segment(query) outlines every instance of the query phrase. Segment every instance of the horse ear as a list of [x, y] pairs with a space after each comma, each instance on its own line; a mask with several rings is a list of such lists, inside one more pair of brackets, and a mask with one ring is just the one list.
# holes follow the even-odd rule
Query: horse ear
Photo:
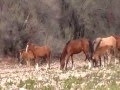
[[31, 40], [28, 40], [27, 44], [30, 44]]
[[30, 41], [31, 40], [28, 40], [28, 44]]

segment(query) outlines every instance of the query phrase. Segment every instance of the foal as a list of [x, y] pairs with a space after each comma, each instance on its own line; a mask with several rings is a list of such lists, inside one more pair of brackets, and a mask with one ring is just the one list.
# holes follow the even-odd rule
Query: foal
[[45, 58], [47, 62], [47, 66], [46, 69], [50, 68], [50, 60], [51, 52], [50, 48], [49, 48], [46, 46], [41, 46], [35, 45], [29, 42], [28, 42], [26, 47], [26, 51], [27, 53], [30, 49], [31, 50], [35, 58], [36, 69], [38, 70], [38, 62], [40, 57], [44, 57]]
[[26, 49], [23, 49], [19, 51], [20, 57], [20, 64], [24, 59], [26, 62], [27, 66], [30, 66], [30, 61], [34, 59], [34, 55], [33, 55], [32, 51], [29, 50], [27, 53], [25, 50]]
[[[100, 67], [101, 65], [101, 56], [109, 52], [109, 54], [110, 56], [112, 50], [114, 55], [116, 54], [116, 39], [112, 36], [108, 36], [110, 37], [102, 38], [96, 38], [93, 43], [94, 51], [92, 57], [94, 63], [95, 61], [95, 63], [99, 61], [100, 61]], [[109, 60], [112, 58], [109, 56]], [[97, 65], [96, 63], [95, 66]]]

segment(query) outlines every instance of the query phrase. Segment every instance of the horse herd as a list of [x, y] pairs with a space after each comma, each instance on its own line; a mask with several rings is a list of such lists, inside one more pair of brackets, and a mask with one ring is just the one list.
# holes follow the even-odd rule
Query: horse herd
[[[120, 36], [118, 35], [112, 35], [114, 36], [103, 37], [105, 38], [99, 37], [94, 40], [93, 41], [86, 38], [82, 38], [74, 40], [71, 40], [67, 42], [61, 54], [60, 61], [60, 69], [67, 69], [67, 65], [69, 61], [69, 60], [71, 56], [72, 68], [74, 68], [74, 66], [73, 55], [76, 54], [83, 52], [85, 55], [85, 62], [87, 59], [89, 66], [90, 69], [92, 65], [94, 67], [101, 66], [102, 61], [103, 59], [103, 64], [104, 66], [107, 61], [108, 65], [113, 59], [110, 58], [115, 57], [114, 61], [116, 61], [116, 59], [120, 59], [119, 55], [120, 45]], [[23, 49], [19, 51], [20, 57], [20, 64], [24, 59], [29, 67], [30, 66], [30, 62], [31, 60], [35, 60], [35, 66], [37, 70], [38, 68], [38, 64], [40, 57], [45, 58], [47, 62], [47, 69], [50, 68], [50, 63], [51, 51], [49, 47], [47, 46], [41, 46], [33, 44], [30, 42], [28, 42], [25, 49]]]

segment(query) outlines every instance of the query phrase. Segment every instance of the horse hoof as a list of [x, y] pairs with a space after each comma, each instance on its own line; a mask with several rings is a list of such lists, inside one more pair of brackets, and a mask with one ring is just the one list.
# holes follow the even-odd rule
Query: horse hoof
[[19, 66], [22, 66], [22, 64], [19, 64]]
[[66, 71], [67, 71], [67, 68], [63, 69]]
[[72, 70], [75, 70], [75, 67], [73, 67]]

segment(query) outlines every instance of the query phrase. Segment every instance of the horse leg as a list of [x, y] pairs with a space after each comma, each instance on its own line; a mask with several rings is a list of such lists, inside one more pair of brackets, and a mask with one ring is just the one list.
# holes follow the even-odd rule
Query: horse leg
[[118, 56], [119, 63], [120, 65], [120, 52], [118, 50], [117, 58]]
[[111, 55], [108, 55], [108, 60], [107, 64], [109, 65], [111, 62]]
[[105, 62], [106, 64], [105, 56], [106, 58], [105, 53], [101, 59], [103, 62], [102, 66], [105, 67]]
[[91, 69], [94, 65], [94, 60], [91, 58], [92, 59], [88, 58], [88, 69]]
[[28, 62], [29, 68], [30, 66], [30, 60], [29, 58]]
[[62, 70], [65, 66], [65, 61], [61, 61], [63, 62], [60, 62], [60, 70]]
[[38, 58], [35, 59], [35, 65], [36, 63], [35, 68], [37, 71], [38, 69]]
[[[92, 60], [93, 67], [95, 67], [95, 63], [96, 61], [97, 60], [93, 59]], [[89, 61], [88, 66], [89, 64], [89, 70], [90, 68], [91, 63]]]
[[49, 55], [46, 60], [47, 62], [46, 70], [49, 69], [50, 69], [50, 55]]
[[87, 61], [87, 56], [85, 54], [85, 60], [83, 61]]
[[98, 66], [99, 56], [96, 56], [94, 59], [94, 67], [97, 67]]
[[88, 53], [87, 55], [86, 51], [83, 51], [85, 55], [85, 60], [84, 60], [85, 62], [88, 58]]
[[113, 49], [113, 54], [115, 58], [115, 64], [117, 64], [118, 60], [118, 50], [117, 49]]
[[98, 61], [99, 59], [99, 65], [101, 68], [102, 62], [101, 57], [100, 55]]
[[93, 64], [94, 66], [94, 61], [93, 60], [89, 60], [88, 64], [88, 68], [89, 70], [92, 66]]
[[120, 63], [120, 57], [118, 55], [118, 63]]
[[104, 57], [104, 61], [106, 67], [108, 64], [108, 60], [109, 58], [107, 53], [105, 53]]
[[65, 63], [65, 70], [67, 70], [67, 66], [69, 59], [70, 55], [68, 55]]
[[21, 66], [22, 64], [23, 59], [20, 59], [19, 65]]
[[98, 60], [96, 60], [95, 63], [95, 67], [98, 67]]
[[74, 66], [73, 55], [71, 55], [71, 59], [72, 65], [72, 70], [74, 70]]
[[26, 60], [27, 68], [29, 66], [29, 62], [27, 58]]

